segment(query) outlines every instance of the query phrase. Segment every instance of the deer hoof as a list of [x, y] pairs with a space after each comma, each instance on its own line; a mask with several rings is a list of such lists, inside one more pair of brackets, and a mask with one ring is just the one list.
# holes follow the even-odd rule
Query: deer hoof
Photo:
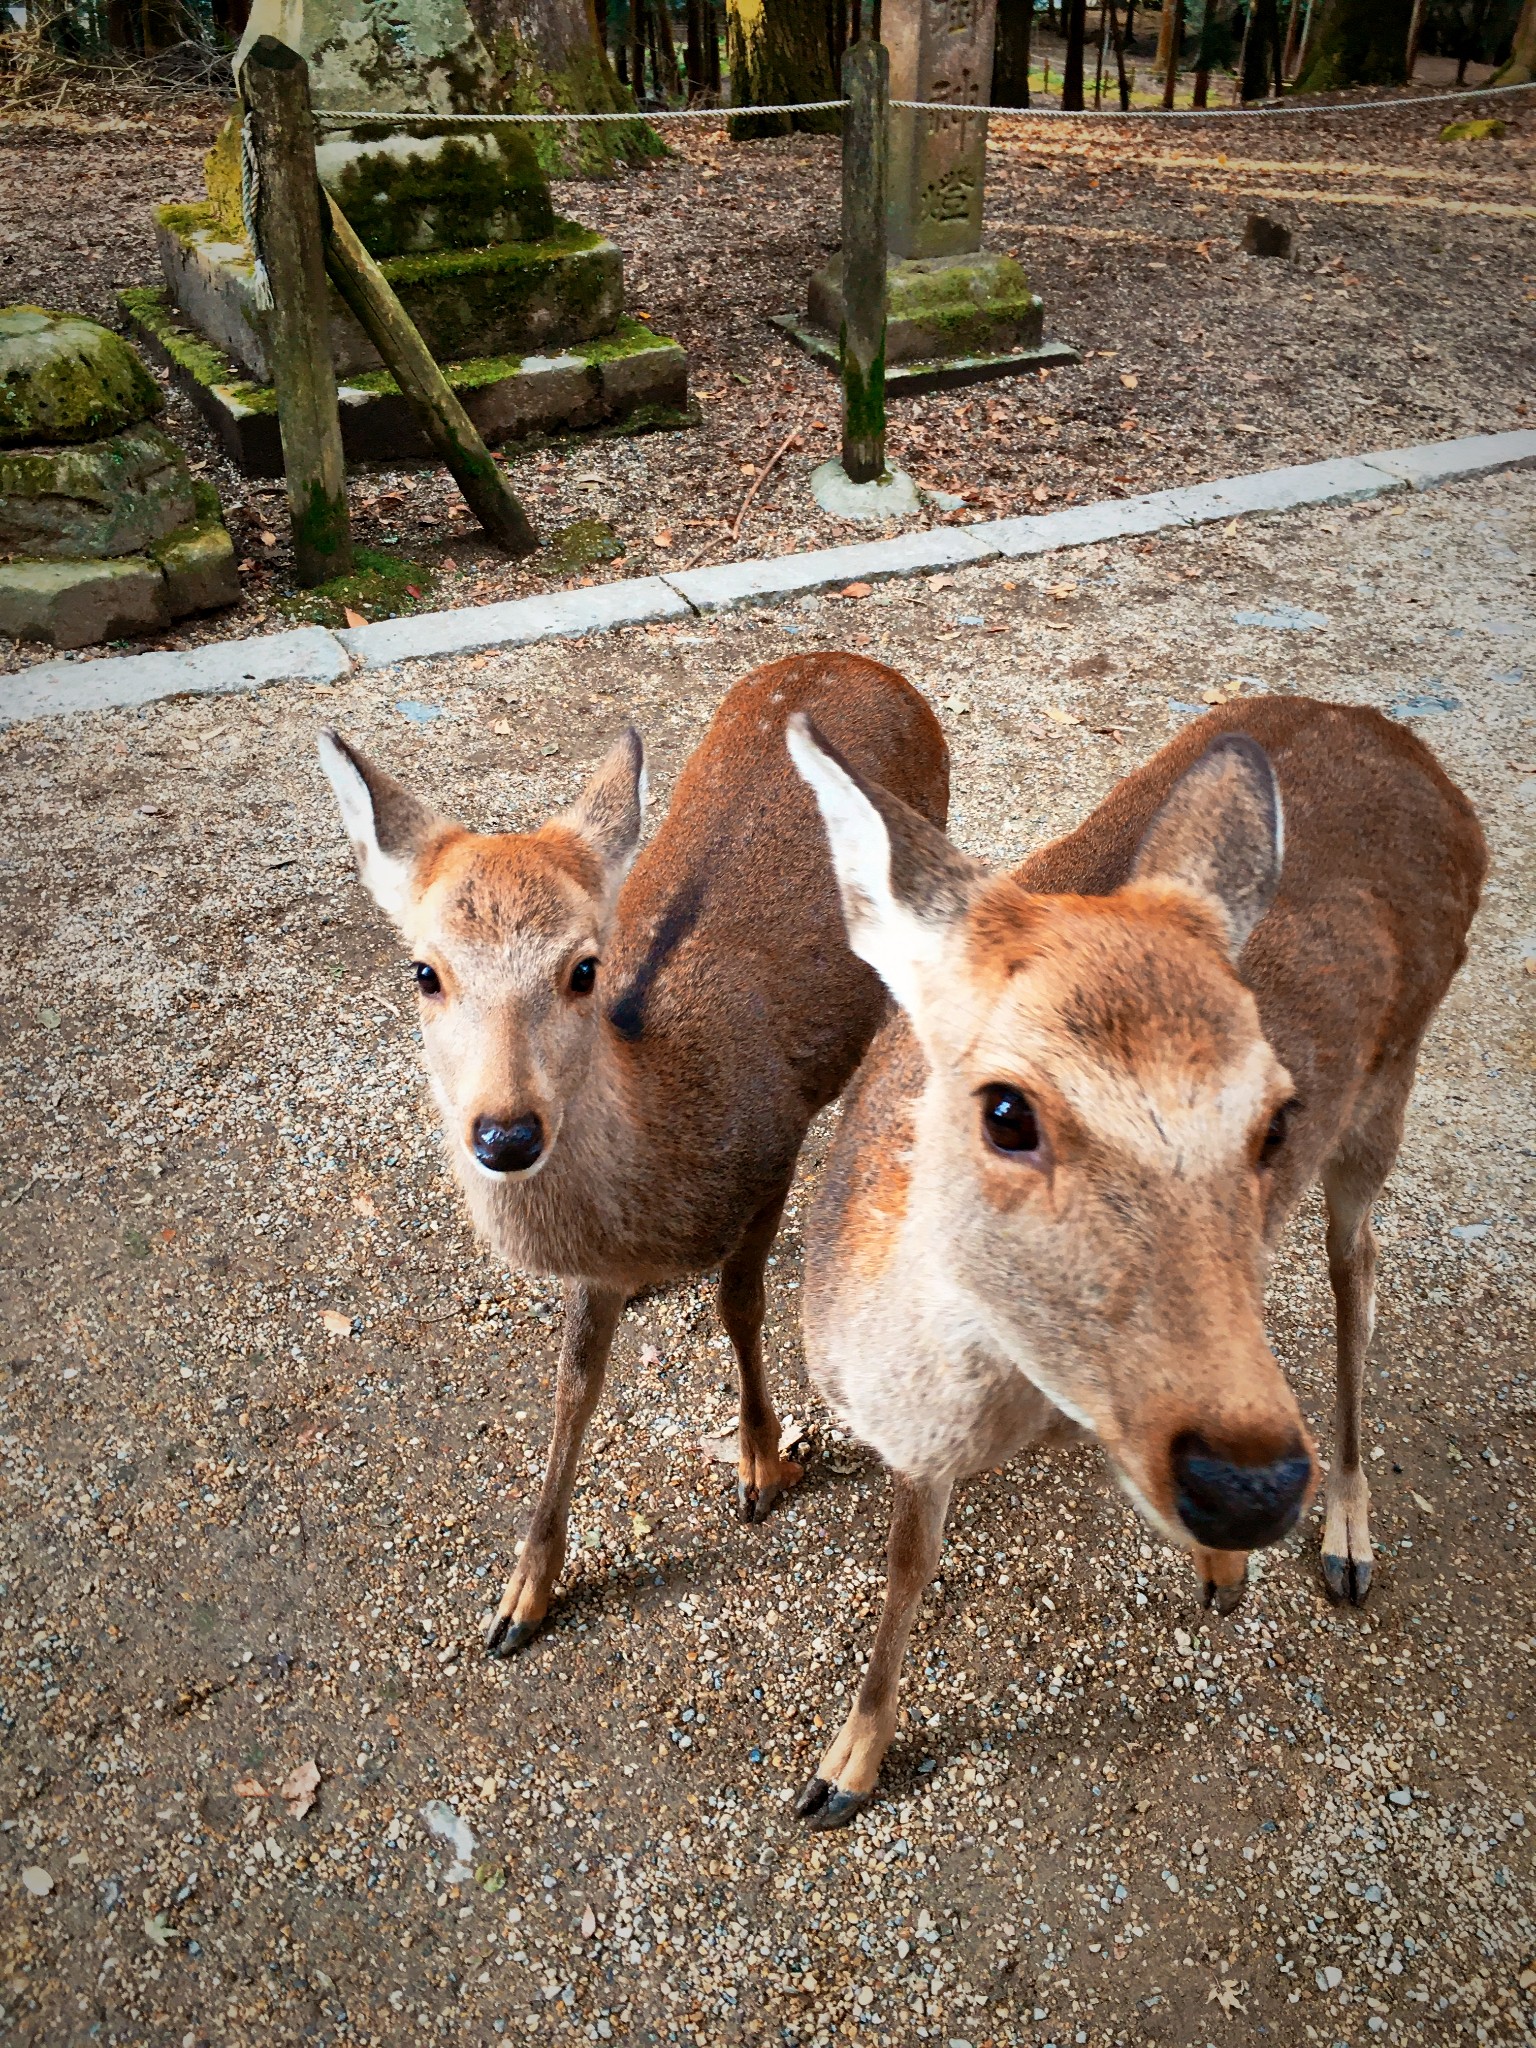
[[1209, 1580], [1204, 1581], [1203, 1606], [1207, 1609], [1214, 1608], [1219, 1615], [1226, 1616], [1234, 1612], [1243, 1601], [1247, 1583], [1245, 1578], [1233, 1584], [1219, 1585]]
[[518, 1622], [510, 1615], [500, 1615], [495, 1618], [487, 1635], [485, 1648], [487, 1656], [493, 1659], [508, 1659], [517, 1654], [531, 1643], [544, 1627], [544, 1619], [532, 1622]]
[[1372, 1581], [1373, 1565], [1370, 1559], [1358, 1559], [1324, 1552], [1321, 1559], [1323, 1579], [1328, 1596], [1335, 1604], [1347, 1603], [1358, 1607], [1364, 1605]]
[[803, 1468], [790, 1461], [781, 1461], [780, 1476], [760, 1485], [738, 1478], [737, 1495], [739, 1518], [746, 1523], [760, 1523], [766, 1520], [777, 1498], [802, 1477]]
[[797, 1798], [794, 1809], [797, 1817], [806, 1821], [811, 1828], [820, 1831], [832, 1830], [848, 1825], [868, 1804], [873, 1794], [845, 1791], [819, 1776], [813, 1776]]

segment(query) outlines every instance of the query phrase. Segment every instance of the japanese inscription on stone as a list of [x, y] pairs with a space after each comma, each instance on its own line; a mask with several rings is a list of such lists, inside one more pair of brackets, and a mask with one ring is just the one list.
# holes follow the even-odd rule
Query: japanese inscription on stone
[[891, 55], [891, 98], [946, 103], [954, 112], [922, 113], [892, 108], [888, 232], [891, 256], [898, 259], [965, 254], [980, 248], [986, 135], [985, 107], [990, 91], [997, 0], [883, 0], [882, 34]]

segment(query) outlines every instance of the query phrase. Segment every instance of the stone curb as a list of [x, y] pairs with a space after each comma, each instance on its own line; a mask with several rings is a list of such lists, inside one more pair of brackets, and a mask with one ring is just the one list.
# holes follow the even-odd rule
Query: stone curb
[[333, 681], [351, 671], [499, 646], [512, 646], [727, 610], [738, 606], [1008, 557], [1027, 557], [1170, 528], [1361, 499], [1515, 469], [1536, 468], [1536, 430], [1518, 430], [1283, 468], [1047, 514], [913, 532], [890, 539], [563, 591], [494, 605], [422, 614], [335, 633], [316, 627], [195, 649], [75, 662], [53, 660], [0, 679], [0, 726], [65, 713], [135, 706], [174, 695], [246, 690], [285, 680]]

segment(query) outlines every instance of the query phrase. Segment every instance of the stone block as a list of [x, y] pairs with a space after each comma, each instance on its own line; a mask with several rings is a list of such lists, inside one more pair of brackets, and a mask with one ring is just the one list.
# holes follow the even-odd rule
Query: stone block
[[193, 487], [182, 454], [158, 428], [146, 422], [94, 442], [0, 451], [0, 552], [49, 559], [107, 558], [137, 553], [193, 519]]
[[149, 552], [165, 579], [167, 608], [174, 619], [238, 603], [241, 588], [232, 540], [223, 522], [217, 493], [210, 484], [196, 484], [194, 518], [156, 544]]
[[55, 715], [132, 707], [176, 696], [245, 692], [273, 682], [296, 680], [331, 682], [347, 674], [352, 664], [334, 636], [318, 626], [229, 643], [213, 644], [179, 653], [158, 652], [73, 662], [50, 661], [0, 679], [0, 726]]
[[[433, 355], [443, 364], [539, 349], [554, 341], [567, 346], [612, 332], [623, 314], [623, 258], [615, 243], [571, 223], [559, 220], [543, 240], [506, 242], [473, 249], [449, 248], [384, 259], [380, 267]], [[161, 264], [175, 305], [194, 331], [231, 359], [235, 371], [262, 385], [270, 380], [266, 340], [271, 313], [256, 304], [253, 265], [245, 242], [231, 238], [212, 206], [162, 206], [155, 217]], [[379, 370], [381, 358], [333, 289], [329, 298], [333, 360], [340, 377]]]
[[992, 559], [1000, 550], [980, 536], [984, 527], [926, 529], [887, 540], [674, 573], [664, 579], [700, 613], [731, 609], [740, 605], [835, 588], [852, 583], [921, 573]]
[[[444, 364], [445, 373], [488, 443], [581, 431], [624, 432], [690, 425], [687, 407], [687, 358], [678, 344], [623, 318], [612, 333], [555, 356], [501, 356]], [[209, 421], [233, 459], [249, 476], [283, 475], [275, 396], [270, 388], [241, 378], [229, 359], [188, 330], [157, 291], [137, 290], [120, 293], [120, 302], [147, 354], [171, 368], [174, 380]], [[343, 445], [349, 463], [420, 458], [432, 453], [410, 405], [387, 372], [379, 371], [341, 381], [338, 390]]]
[[97, 323], [77, 316], [54, 314], [34, 305], [13, 305], [0, 310], [0, 449], [96, 441], [149, 418], [164, 403], [158, 388], [126, 341]]
[[557, 222], [530, 130], [511, 127], [479, 132], [435, 133], [429, 124], [386, 119], [345, 129], [326, 127], [315, 152], [319, 177], [369, 251], [378, 259], [425, 251], [473, 248], [502, 243], [540, 241], [551, 234]]
[[[1039, 344], [1043, 325], [1043, 302], [1031, 290], [1021, 266], [1011, 257], [985, 253], [892, 261], [888, 268], [887, 364], [994, 356]], [[809, 322], [833, 337], [841, 331], [843, 315], [840, 257], [812, 276], [808, 301]]]
[[529, 644], [551, 638], [576, 636], [621, 626], [689, 617], [691, 608], [663, 578], [645, 577], [470, 609], [420, 614], [346, 630], [337, 636], [355, 660], [365, 668], [380, 668], [402, 660], [451, 655], [491, 646]]
[[1323, 462], [1284, 467], [1197, 486], [1184, 487], [1166, 494], [1183, 517], [1196, 525], [1242, 516], [1282, 511], [1313, 504], [1346, 503], [1374, 497], [1399, 486], [1381, 470], [1362, 459], [1342, 457]]
[[1191, 523], [1176, 501], [1181, 493], [1165, 491], [1065, 508], [1052, 514], [1017, 517], [978, 525], [967, 530], [985, 540], [1006, 556], [1019, 557], [1097, 543]]
[[107, 640], [164, 628], [170, 621], [164, 579], [156, 565], [139, 555], [108, 561], [58, 561], [16, 560], [0, 563], [0, 632], [19, 640], [38, 640], [65, 649], [81, 648]]
[[1536, 428], [1487, 435], [1469, 436], [1437, 444], [1428, 444], [1396, 450], [1374, 451], [1361, 458], [1363, 462], [1416, 489], [1502, 471], [1536, 466]]

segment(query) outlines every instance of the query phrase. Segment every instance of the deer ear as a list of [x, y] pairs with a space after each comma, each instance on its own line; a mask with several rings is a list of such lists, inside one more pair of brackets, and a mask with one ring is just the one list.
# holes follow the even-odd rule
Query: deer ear
[[634, 858], [643, 825], [647, 794], [647, 777], [643, 739], [634, 725], [627, 728], [588, 781], [576, 803], [559, 820], [580, 835], [600, 857], [611, 886], [623, 879]]
[[1217, 908], [1227, 934], [1229, 955], [1235, 962], [1254, 928], [1268, 910], [1278, 889], [1283, 859], [1283, 806], [1274, 770], [1265, 749], [1245, 734], [1228, 734], [1216, 740], [1174, 786], [1143, 836], [1132, 871], [1137, 882], [1169, 881], [1207, 900]]
[[326, 728], [317, 738], [321, 764], [332, 786], [363, 883], [379, 906], [398, 925], [402, 925], [410, 903], [413, 871], [424, 849], [452, 827], [373, 763], [345, 743], [335, 731]]
[[789, 718], [785, 735], [794, 766], [815, 795], [827, 834], [851, 950], [875, 970], [900, 1005], [911, 1015], [919, 1002], [922, 969], [937, 959], [948, 929], [967, 910], [974, 886], [985, 872], [957, 852], [940, 831], [888, 791], [862, 777], [802, 712]]

